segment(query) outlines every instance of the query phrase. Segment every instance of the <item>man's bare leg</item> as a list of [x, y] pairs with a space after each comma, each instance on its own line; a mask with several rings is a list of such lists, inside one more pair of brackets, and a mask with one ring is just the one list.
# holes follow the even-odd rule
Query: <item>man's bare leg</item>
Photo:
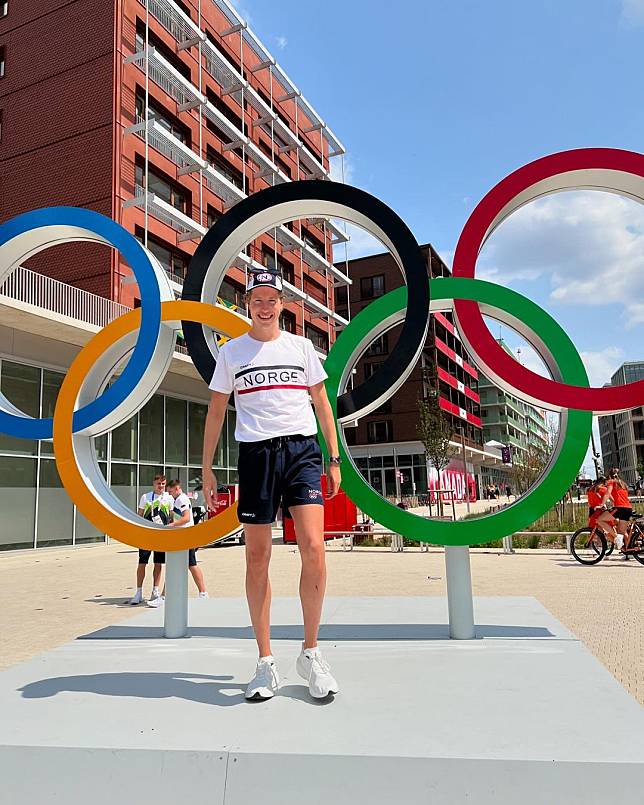
[[137, 567], [136, 582], [137, 589], [143, 587], [145, 577], [146, 569], [146, 564], [139, 563]]
[[153, 588], [159, 588], [162, 572], [162, 564], [156, 562], [153, 567]]
[[197, 565], [195, 566], [190, 566], [189, 570], [198, 589], [199, 593], [203, 593], [206, 592], [206, 587], [204, 578], [203, 573], [200, 567]]
[[244, 524], [246, 561], [246, 592], [251, 620], [258, 645], [259, 657], [266, 657], [272, 654], [270, 643], [270, 622], [271, 588], [268, 572], [272, 548], [272, 528], [270, 524], [263, 525]]
[[299, 589], [304, 621], [304, 648], [315, 648], [317, 644], [318, 634], [326, 586], [326, 562], [324, 544], [324, 510], [322, 505], [311, 504], [291, 507], [290, 512], [293, 517], [298, 547], [300, 552], [302, 565]]

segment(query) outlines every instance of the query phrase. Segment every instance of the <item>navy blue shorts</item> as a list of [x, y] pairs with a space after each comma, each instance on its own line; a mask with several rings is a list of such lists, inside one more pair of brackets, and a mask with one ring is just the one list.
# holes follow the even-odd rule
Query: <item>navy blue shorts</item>
[[238, 518], [241, 523], [268, 524], [275, 522], [278, 509], [281, 504], [284, 517], [290, 517], [289, 506], [324, 503], [321, 489], [322, 455], [316, 436], [293, 435], [255, 442], [240, 442], [239, 447], [238, 474], [239, 486]]
[[[139, 549], [139, 564], [143, 564], [147, 565], [152, 552], [147, 550]], [[153, 563], [157, 564], [165, 564], [165, 552], [154, 551]], [[196, 549], [189, 549], [188, 567], [197, 566], [196, 553]]]

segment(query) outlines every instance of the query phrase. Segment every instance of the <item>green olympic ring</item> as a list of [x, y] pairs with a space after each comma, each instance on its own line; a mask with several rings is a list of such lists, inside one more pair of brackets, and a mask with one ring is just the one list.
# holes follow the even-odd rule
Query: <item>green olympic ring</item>
[[[376, 521], [391, 530], [413, 540], [445, 545], [472, 545], [498, 539], [525, 528], [562, 498], [574, 480], [587, 450], [592, 424], [592, 412], [569, 410], [562, 413], [559, 440], [547, 468], [539, 481], [521, 500], [495, 513], [468, 520], [454, 521], [430, 520], [401, 509], [387, 501], [368, 484], [354, 463], [346, 445], [343, 429], [336, 419], [340, 453], [344, 460], [342, 486], [353, 501]], [[567, 334], [551, 316], [533, 302], [508, 288], [480, 280], [449, 277], [430, 280], [432, 305], [439, 300], [462, 299], [476, 301], [488, 310], [504, 311], [507, 319], [513, 320], [537, 335], [536, 342], [551, 370], [554, 361], [564, 383], [588, 387], [588, 378], [580, 356]], [[346, 385], [349, 373], [368, 344], [383, 331], [396, 324], [407, 303], [407, 288], [403, 286], [374, 301], [356, 316], [337, 338], [325, 362], [327, 392], [335, 415], [340, 384]]]

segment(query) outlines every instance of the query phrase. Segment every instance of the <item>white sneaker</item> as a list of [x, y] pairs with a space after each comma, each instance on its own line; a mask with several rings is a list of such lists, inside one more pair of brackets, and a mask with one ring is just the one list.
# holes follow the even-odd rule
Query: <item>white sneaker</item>
[[254, 678], [248, 684], [245, 694], [245, 699], [267, 699], [273, 697], [279, 686], [279, 677], [273, 656], [261, 658], [258, 661]]
[[128, 603], [131, 605], [136, 605], [140, 604], [143, 600], [142, 594], [142, 590], [138, 589], [137, 590], [134, 596], [130, 599]]
[[158, 608], [163, 606], [165, 600], [165, 596], [161, 595], [156, 598], [148, 601], [148, 607]]
[[208, 599], [209, 597], [209, 596], [208, 592], [204, 591], [206, 592], [199, 592], [198, 597], [201, 599]]
[[151, 593], [150, 600], [154, 600], [160, 597], [162, 595], [161, 594], [158, 588], [153, 588]]
[[339, 685], [331, 673], [330, 667], [323, 657], [319, 648], [307, 649], [303, 647], [301, 653], [297, 659], [296, 668], [299, 675], [308, 682], [310, 695], [314, 698], [324, 698], [332, 693], [334, 694], [339, 692]]

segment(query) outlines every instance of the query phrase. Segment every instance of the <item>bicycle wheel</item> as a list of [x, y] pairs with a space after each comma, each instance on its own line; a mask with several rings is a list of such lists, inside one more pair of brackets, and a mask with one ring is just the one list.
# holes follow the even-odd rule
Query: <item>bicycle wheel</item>
[[572, 537], [570, 546], [572, 554], [577, 561], [584, 565], [592, 565], [596, 564], [602, 560], [606, 554], [607, 546], [605, 537], [596, 529], [592, 529], [589, 527], [580, 528]]
[[633, 550], [629, 550], [627, 555], [632, 556], [639, 562], [644, 565], [644, 532], [639, 525], [635, 525], [632, 532], [629, 547], [629, 548]]

